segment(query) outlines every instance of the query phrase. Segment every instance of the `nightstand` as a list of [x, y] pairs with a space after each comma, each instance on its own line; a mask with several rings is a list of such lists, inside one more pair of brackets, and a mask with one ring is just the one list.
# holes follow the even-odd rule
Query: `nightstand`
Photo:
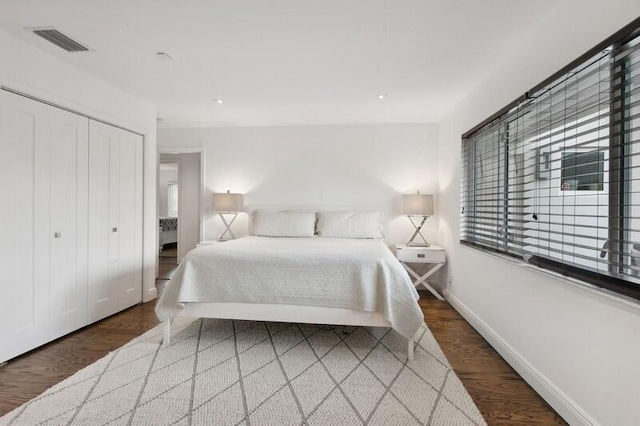
[[[446, 252], [444, 248], [436, 245], [432, 245], [424, 247], [420, 246], [409, 246], [405, 244], [395, 244], [396, 256], [408, 273], [413, 277], [416, 288], [421, 284], [435, 296], [440, 300], [445, 300], [442, 296], [429, 285], [427, 279], [443, 266], [446, 262]], [[412, 269], [408, 264], [414, 263], [433, 265], [428, 271], [421, 276]]]

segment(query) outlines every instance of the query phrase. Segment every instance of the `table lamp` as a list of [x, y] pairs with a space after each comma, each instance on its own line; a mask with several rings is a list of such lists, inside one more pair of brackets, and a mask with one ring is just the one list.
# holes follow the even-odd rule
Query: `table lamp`
[[[236, 238], [230, 227], [237, 217], [239, 212], [243, 211], [243, 195], [239, 193], [230, 193], [228, 189], [226, 193], [214, 193], [212, 200], [212, 211], [219, 214], [220, 217], [225, 226], [225, 229], [217, 240], [223, 241]], [[225, 215], [233, 215], [230, 221], [228, 223]], [[225, 238], [226, 233], [230, 234], [230, 238]]]
[[[421, 233], [421, 230], [428, 217], [434, 214], [434, 198], [432, 194], [421, 194], [418, 190], [416, 194], [403, 194], [403, 213], [406, 214], [415, 229], [415, 231], [407, 244], [409, 246], [429, 246], [429, 244]], [[424, 243], [416, 242], [414, 244], [414, 239], [419, 235]], [[415, 221], [416, 218], [421, 218], [421, 221], [418, 226]]]

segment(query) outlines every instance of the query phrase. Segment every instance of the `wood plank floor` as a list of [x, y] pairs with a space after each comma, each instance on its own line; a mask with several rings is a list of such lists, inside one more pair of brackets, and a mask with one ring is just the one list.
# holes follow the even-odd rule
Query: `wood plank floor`
[[169, 280], [177, 268], [178, 264], [177, 262], [177, 258], [172, 256], [168, 256], [162, 257], [162, 256], [158, 258], [158, 280]]
[[425, 320], [442, 349], [454, 370], [471, 396], [489, 425], [563, 425], [567, 424], [500, 356], [446, 301], [440, 301], [427, 292], [421, 292], [420, 305], [425, 316]]
[[[425, 293], [420, 301], [427, 323], [451, 364], [482, 413], [489, 425], [561, 425], [566, 424], [520, 377], [488, 344], [466, 321], [445, 302], [440, 301]], [[41, 393], [49, 387], [62, 380], [158, 324], [154, 311], [154, 301], [132, 308], [78, 331], [17, 358], [0, 367], [0, 416], [8, 412]]]

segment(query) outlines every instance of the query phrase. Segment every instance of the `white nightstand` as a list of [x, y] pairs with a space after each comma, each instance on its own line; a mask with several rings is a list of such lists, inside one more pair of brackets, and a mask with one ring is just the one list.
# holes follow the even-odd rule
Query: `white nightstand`
[[[408, 246], [405, 244], [395, 244], [397, 258], [412, 277], [415, 279], [414, 284], [417, 288], [421, 284], [441, 301], [445, 299], [428, 284], [427, 279], [438, 270], [446, 263], [446, 253], [444, 248], [436, 245], [431, 245], [426, 247], [414, 246]], [[409, 263], [429, 264], [433, 265], [426, 273], [421, 276], [408, 266]]]

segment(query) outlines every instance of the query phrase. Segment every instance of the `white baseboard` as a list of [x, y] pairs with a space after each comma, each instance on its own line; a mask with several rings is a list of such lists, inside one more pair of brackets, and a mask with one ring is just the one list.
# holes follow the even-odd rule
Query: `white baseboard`
[[155, 286], [154, 287], [146, 289], [146, 290], [143, 295], [143, 302], [147, 302], [153, 300], [157, 298], [157, 290]]
[[510, 366], [516, 370], [529, 385], [571, 425], [584, 425], [593, 426], [598, 424], [586, 411], [565, 394], [551, 381], [539, 371], [486, 323], [450, 292], [445, 291], [445, 298], [456, 311], [462, 315], [469, 324], [484, 337], [487, 341], [506, 361]]

